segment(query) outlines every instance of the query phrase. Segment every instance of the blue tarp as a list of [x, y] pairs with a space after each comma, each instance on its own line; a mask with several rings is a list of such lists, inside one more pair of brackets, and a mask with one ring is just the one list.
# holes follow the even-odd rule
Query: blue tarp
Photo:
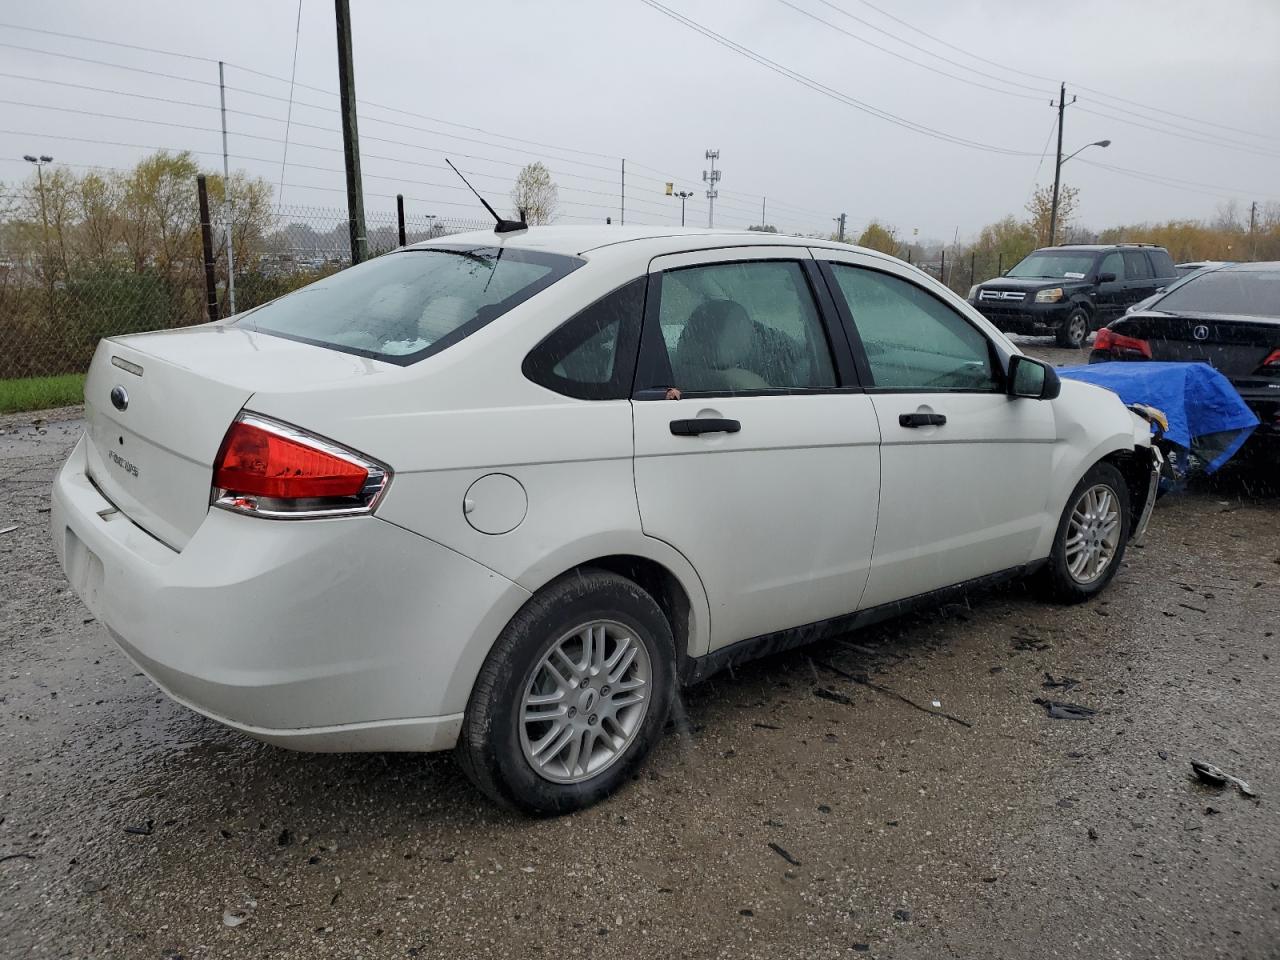
[[1208, 364], [1149, 361], [1130, 362], [1115, 361], [1058, 369], [1061, 376], [1105, 387], [1117, 394], [1125, 404], [1140, 403], [1156, 407], [1167, 415], [1169, 426], [1164, 436], [1175, 445], [1189, 450], [1206, 463], [1207, 472], [1216, 471], [1234, 455], [1259, 422], [1227, 378]]

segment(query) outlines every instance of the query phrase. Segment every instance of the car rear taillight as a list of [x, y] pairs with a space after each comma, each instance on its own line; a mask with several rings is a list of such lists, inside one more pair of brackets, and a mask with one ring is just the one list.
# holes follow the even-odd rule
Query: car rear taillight
[[1269, 354], [1260, 366], [1260, 372], [1269, 373], [1280, 373], [1280, 348], [1277, 348]]
[[1152, 359], [1151, 345], [1145, 340], [1120, 334], [1108, 328], [1104, 327], [1097, 332], [1093, 348], [1096, 351], [1108, 352], [1120, 358], [1129, 358], [1140, 356], [1146, 359]]
[[390, 482], [390, 469], [358, 453], [284, 423], [246, 411], [234, 421], [225, 436], [213, 468], [212, 505], [225, 509], [272, 518], [299, 519], [352, 515], [370, 512]]

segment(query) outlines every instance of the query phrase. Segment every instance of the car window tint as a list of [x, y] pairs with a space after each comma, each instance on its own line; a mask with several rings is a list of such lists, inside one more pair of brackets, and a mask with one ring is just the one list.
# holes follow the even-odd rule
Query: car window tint
[[877, 271], [834, 263], [832, 271], [848, 306], [868, 360], [874, 387], [928, 391], [962, 390], [999, 391], [1000, 384], [992, 364], [990, 346], [985, 336], [954, 310], [923, 289], [903, 279]]
[[837, 385], [831, 354], [809, 286], [801, 266], [793, 261], [746, 261], [670, 270], [662, 274], [659, 322], [663, 343], [668, 353], [674, 386], [686, 393], [827, 388]]
[[1123, 252], [1123, 259], [1125, 266], [1125, 274], [1127, 279], [1143, 279], [1152, 278], [1153, 274], [1144, 252], [1135, 250], [1128, 250]]
[[1210, 271], [1192, 277], [1172, 290], [1155, 304], [1156, 309], [1169, 312], [1228, 314], [1269, 317], [1276, 317], [1280, 312], [1280, 270], [1268, 269], [1229, 269]]
[[645, 278], [639, 278], [600, 299], [560, 326], [527, 355], [522, 367], [525, 376], [536, 383], [567, 396], [590, 400], [623, 399], [629, 396], [634, 372], [645, 294]]
[[1098, 269], [1098, 274], [1107, 273], [1113, 273], [1117, 281], [1126, 279], [1126, 274], [1123, 257], [1119, 252], [1113, 252], [1106, 255], [1103, 259]]

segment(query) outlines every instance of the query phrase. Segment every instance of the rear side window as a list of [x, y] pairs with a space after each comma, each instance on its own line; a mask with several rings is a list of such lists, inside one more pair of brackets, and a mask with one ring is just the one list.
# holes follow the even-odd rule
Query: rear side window
[[1126, 279], [1150, 279], [1153, 275], [1150, 265], [1144, 252], [1136, 250], [1125, 250], [1123, 255]]
[[832, 356], [813, 296], [801, 267], [797, 262], [760, 260], [697, 266], [666, 271], [662, 275], [658, 321], [674, 387], [685, 393], [738, 393], [758, 391], [783, 391], [830, 388], [837, 385]]
[[521, 370], [528, 379], [563, 395], [588, 400], [626, 399], [630, 395], [643, 314], [646, 280], [639, 278], [600, 299], [560, 326], [526, 356]]
[[411, 249], [387, 254], [327, 277], [237, 318], [236, 323], [244, 328], [402, 365], [411, 364], [454, 344], [570, 273], [585, 262], [574, 257], [511, 248], [458, 245], [427, 249]]
[[1173, 278], [1178, 276], [1178, 272], [1169, 254], [1163, 250], [1149, 250], [1148, 255], [1154, 268], [1154, 275], [1159, 278]]

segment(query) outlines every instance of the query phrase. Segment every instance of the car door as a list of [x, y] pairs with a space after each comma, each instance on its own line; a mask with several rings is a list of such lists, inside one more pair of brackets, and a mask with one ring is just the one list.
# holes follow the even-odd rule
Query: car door
[[661, 257], [652, 261], [634, 403], [636, 493], [644, 532], [674, 546], [688, 558], [701, 577], [711, 606], [711, 648], [852, 612], [857, 606], [868, 578], [879, 493], [879, 432], [871, 401], [858, 385], [847, 340], [834, 317], [830, 297], [807, 250], [797, 247], [724, 249]]
[[1125, 282], [1120, 313], [1124, 313], [1127, 307], [1154, 294], [1158, 284], [1146, 252], [1140, 249], [1124, 250], [1122, 256], [1125, 269]]
[[943, 289], [906, 268], [882, 259], [839, 253], [821, 265], [848, 328], [860, 376], [878, 418], [882, 436], [879, 522], [863, 607], [872, 607], [1026, 564], [1045, 525], [1055, 521], [1045, 512], [1056, 426], [1049, 402], [1010, 398], [1004, 391], [1003, 358], [987, 335]]
[[[1126, 306], [1125, 297], [1126, 274], [1123, 256], [1119, 251], [1113, 251], [1102, 258], [1097, 269], [1098, 280], [1094, 298], [1096, 319], [1094, 327], [1104, 326], [1123, 314]], [[1105, 282], [1100, 278], [1109, 274], [1113, 277]]]

